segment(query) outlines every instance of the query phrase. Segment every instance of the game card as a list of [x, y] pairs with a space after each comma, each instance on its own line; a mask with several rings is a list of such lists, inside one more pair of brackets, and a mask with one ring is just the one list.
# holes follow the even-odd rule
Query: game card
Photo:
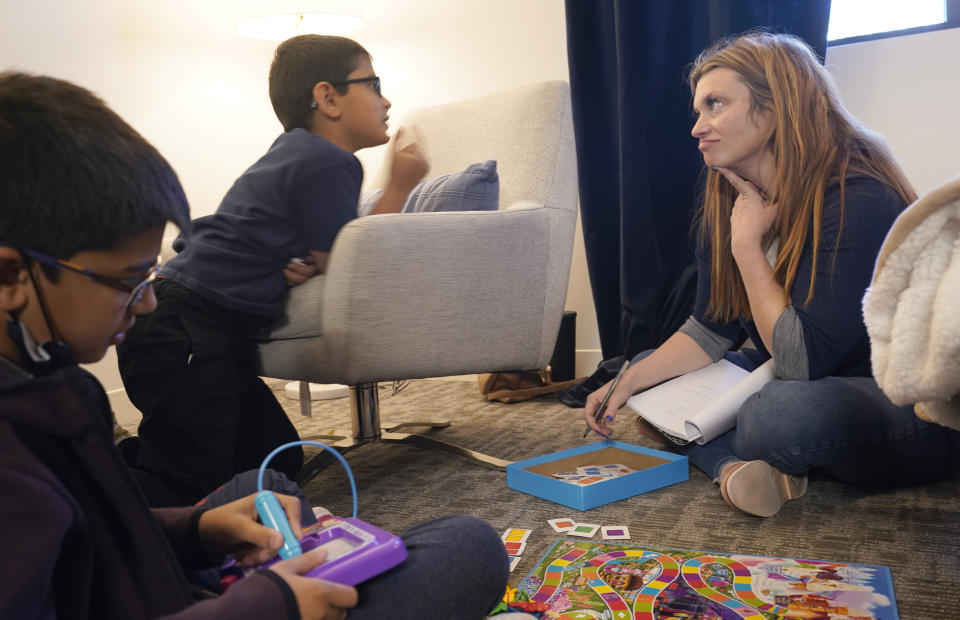
[[602, 538], [607, 540], [622, 539], [629, 539], [630, 537], [629, 529], [625, 526], [604, 526], [602, 529]]
[[592, 538], [601, 526], [597, 524], [577, 523], [573, 529], [568, 531], [566, 534], [588, 538]]
[[509, 528], [502, 534], [502, 540], [505, 542], [526, 542], [532, 530], [520, 528]]
[[517, 542], [507, 541], [504, 543], [508, 555], [513, 556], [517, 556], [521, 555], [526, 546], [526, 542]]
[[548, 520], [548, 522], [555, 531], [559, 533], [564, 533], [574, 528], [576, 524], [574, 520], [567, 518], [559, 518]]

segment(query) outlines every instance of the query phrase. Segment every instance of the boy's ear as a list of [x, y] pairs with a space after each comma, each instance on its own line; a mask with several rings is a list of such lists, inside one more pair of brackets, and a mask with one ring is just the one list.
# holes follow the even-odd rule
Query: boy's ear
[[27, 293], [30, 283], [27, 268], [19, 252], [13, 248], [5, 247], [0, 247], [0, 310], [8, 313], [20, 310], [27, 304], [29, 298]]
[[318, 82], [313, 89], [313, 99], [316, 104], [316, 109], [327, 118], [331, 120], [338, 120], [342, 114], [341, 103], [341, 97], [333, 85], [328, 82]]

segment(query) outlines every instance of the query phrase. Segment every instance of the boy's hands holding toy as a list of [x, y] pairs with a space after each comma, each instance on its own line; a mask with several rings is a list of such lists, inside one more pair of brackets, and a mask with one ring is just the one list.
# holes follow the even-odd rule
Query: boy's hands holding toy
[[[251, 495], [203, 512], [198, 522], [198, 535], [205, 551], [212, 555], [233, 554], [243, 566], [250, 566], [268, 561], [275, 556], [277, 551], [283, 545], [283, 538], [279, 532], [260, 523], [254, 501], [257, 495]], [[275, 494], [286, 515], [295, 536], [300, 538], [300, 501], [296, 497], [280, 494]]]
[[323, 563], [327, 557], [327, 551], [320, 546], [301, 555], [276, 563], [269, 568], [286, 581], [293, 591], [303, 620], [341, 620], [345, 618], [348, 610], [358, 603], [358, 593], [354, 587], [302, 575]]
[[[280, 533], [259, 523], [254, 501], [256, 495], [249, 496], [204, 512], [198, 522], [199, 537], [206, 550], [212, 554], [233, 553], [241, 565], [248, 566], [263, 563], [275, 556], [283, 541]], [[357, 604], [358, 594], [356, 588], [302, 575], [323, 563], [327, 557], [327, 551], [321, 547], [299, 556], [278, 562], [268, 569], [279, 575], [290, 587], [296, 599], [300, 617], [304, 620], [343, 620], [348, 610]], [[295, 497], [274, 493], [283, 508], [295, 536], [300, 538], [300, 500]]]

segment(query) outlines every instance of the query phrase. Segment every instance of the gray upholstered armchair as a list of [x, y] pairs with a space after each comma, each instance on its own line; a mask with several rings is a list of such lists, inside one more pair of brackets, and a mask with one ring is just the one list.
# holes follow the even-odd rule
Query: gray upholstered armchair
[[[464, 101], [420, 109], [409, 116], [407, 124], [415, 126], [431, 166], [430, 176], [460, 171], [470, 164], [489, 159], [497, 160], [501, 190], [499, 211], [401, 214], [364, 217], [347, 224], [337, 236], [326, 273], [290, 291], [283, 322], [257, 342], [262, 375], [276, 378], [350, 385], [354, 428], [324, 437], [342, 451], [376, 440], [397, 441], [464, 454], [489, 467], [502, 469], [508, 462], [424, 437], [380, 428], [376, 382], [546, 367], [553, 352], [566, 295], [577, 209], [576, 162], [568, 85], [552, 80]], [[310, 478], [331, 459], [322, 453], [306, 466], [302, 479]], [[310, 400], [302, 383], [301, 405], [308, 413]]]

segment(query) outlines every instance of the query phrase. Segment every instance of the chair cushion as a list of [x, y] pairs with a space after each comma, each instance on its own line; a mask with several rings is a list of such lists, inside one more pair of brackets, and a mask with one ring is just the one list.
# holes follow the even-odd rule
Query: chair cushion
[[[489, 160], [470, 165], [463, 171], [423, 180], [413, 189], [402, 210], [403, 213], [444, 211], [486, 211], [497, 210], [499, 202], [499, 181], [496, 160]], [[358, 215], [363, 216], [371, 212], [382, 195], [384, 189], [362, 192], [358, 208]]]
[[318, 337], [322, 335], [322, 325], [325, 291], [325, 274], [317, 274], [304, 283], [291, 289], [285, 300], [283, 313], [274, 324], [265, 328], [254, 336], [254, 340], [285, 340]]

